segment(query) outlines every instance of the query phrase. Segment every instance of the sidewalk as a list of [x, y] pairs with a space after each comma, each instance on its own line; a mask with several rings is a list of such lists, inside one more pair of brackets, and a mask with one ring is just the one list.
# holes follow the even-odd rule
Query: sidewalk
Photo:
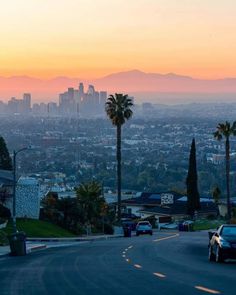
[[9, 246], [0, 246], [0, 257], [6, 255], [10, 253], [10, 249]]
[[[36, 244], [32, 245], [28, 244], [26, 246], [26, 250], [27, 254], [37, 250], [45, 249], [47, 246], [44, 244]], [[0, 257], [3, 256], [9, 255], [10, 253], [10, 247], [8, 246], [0, 246]]]
[[[87, 236], [82, 237], [66, 238], [44, 238], [40, 237], [32, 238], [27, 238], [27, 243], [26, 245], [27, 249], [27, 253], [32, 253], [30, 252], [52, 247], [49, 245], [47, 245], [41, 242], [53, 242], [58, 243], [59, 247], [61, 242], [63, 247], [66, 243], [71, 245], [72, 244], [78, 242], [89, 242], [101, 240], [105, 240], [115, 238], [123, 237], [123, 233], [118, 235], [107, 235]], [[0, 246], [0, 257], [2, 256], [9, 255], [10, 251], [10, 247], [8, 246]], [[38, 242], [40, 244], [35, 244], [34, 242]]]
[[95, 235], [79, 237], [67, 238], [45, 238], [39, 237], [31, 238], [27, 238], [27, 241], [32, 242], [73, 242], [90, 241], [105, 240], [115, 238], [123, 237], [123, 234], [119, 234], [115, 235]]

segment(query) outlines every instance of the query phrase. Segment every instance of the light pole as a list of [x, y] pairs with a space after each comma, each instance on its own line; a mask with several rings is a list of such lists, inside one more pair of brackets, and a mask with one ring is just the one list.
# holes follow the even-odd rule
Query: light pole
[[13, 233], [15, 234], [17, 232], [16, 223], [16, 187], [17, 183], [16, 176], [16, 158], [17, 154], [28, 149], [28, 147], [26, 147], [16, 151], [14, 149], [13, 154]]

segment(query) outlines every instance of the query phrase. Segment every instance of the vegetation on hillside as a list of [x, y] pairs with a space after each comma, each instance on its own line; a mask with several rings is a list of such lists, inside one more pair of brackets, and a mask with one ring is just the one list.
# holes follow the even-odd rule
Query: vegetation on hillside
[[99, 232], [112, 233], [112, 228], [110, 224], [113, 222], [115, 216], [113, 211], [110, 211], [108, 207], [102, 194], [102, 189], [100, 184], [94, 181], [85, 184], [81, 184], [76, 190], [77, 198], [72, 198], [68, 197], [59, 199], [56, 193], [50, 193], [43, 199], [42, 204], [43, 208], [41, 214], [41, 218], [45, 220], [49, 221], [62, 227], [76, 234], [84, 234], [87, 230], [91, 228], [92, 232]]

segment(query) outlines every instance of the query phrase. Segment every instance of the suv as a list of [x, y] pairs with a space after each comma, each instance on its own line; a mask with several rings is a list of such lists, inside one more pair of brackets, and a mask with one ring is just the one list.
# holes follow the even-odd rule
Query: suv
[[138, 223], [136, 227], [136, 235], [139, 236], [141, 234], [148, 234], [152, 235], [153, 234], [152, 227], [152, 226], [149, 221], [142, 221], [138, 222]]

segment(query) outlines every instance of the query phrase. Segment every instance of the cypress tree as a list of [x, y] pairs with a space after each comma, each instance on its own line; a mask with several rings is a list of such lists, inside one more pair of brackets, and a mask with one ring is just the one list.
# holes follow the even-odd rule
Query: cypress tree
[[11, 170], [13, 169], [12, 165], [12, 161], [4, 139], [1, 135], [0, 138], [0, 169], [7, 170]]
[[200, 203], [200, 198], [198, 190], [197, 172], [196, 155], [195, 139], [193, 138], [191, 146], [189, 161], [189, 166], [188, 173], [186, 181], [187, 189], [187, 213], [193, 216], [195, 211], [199, 210], [201, 208]]

